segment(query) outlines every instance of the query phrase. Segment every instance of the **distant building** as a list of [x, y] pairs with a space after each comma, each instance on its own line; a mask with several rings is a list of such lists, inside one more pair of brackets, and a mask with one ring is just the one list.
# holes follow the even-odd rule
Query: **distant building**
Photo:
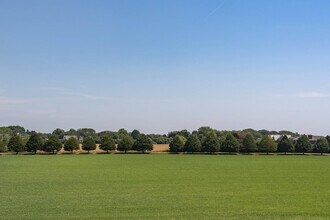
[[72, 137], [76, 139], [80, 142], [83, 142], [83, 137], [74, 135], [64, 135], [63, 137], [63, 141], [65, 141], [71, 138]]
[[325, 137], [321, 136], [311, 135], [308, 135], [308, 138], [311, 144], [315, 144], [317, 141], [318, 140]]

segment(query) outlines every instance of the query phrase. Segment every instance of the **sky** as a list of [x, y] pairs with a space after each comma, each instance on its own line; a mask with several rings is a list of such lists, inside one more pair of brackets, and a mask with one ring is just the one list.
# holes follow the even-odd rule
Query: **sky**
[[21, 125], [31, 130], [50, 132], [58, 127], [63, 129], [89, 127], [98, 130], [136, 129], [148, 133], [166, 133], [170, 131], [183, 129], [194, 130], [201, 126], [209, 126], [221, 130], [238, 130], [247, 128], [277, 130], [291, 130], [301, 133], [325, 135], [330, 133], [330, 1], [326, 0], [119, 0], [0, 0], [0, 126]]

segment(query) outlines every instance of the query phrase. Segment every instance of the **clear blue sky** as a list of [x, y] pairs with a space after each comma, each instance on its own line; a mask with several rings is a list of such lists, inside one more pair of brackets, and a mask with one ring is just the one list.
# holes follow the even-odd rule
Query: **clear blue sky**
[[330, 134], [330, 0], [177, 0], [120, 0], [116, 1], [50, 0], [0, 0], [0, 125], [20, 124], [32, 130], [51, 131], [56, 127], [67, 128], [92, 127], [98, 130], [117, 130], [123, 127], [129, 130], [136, 128], [143, 132], [160, 133], [186, 128], [192, 130], [204, 125], [227, 130], [248, 128], [278, 130], [288, 129], [303, 133]]

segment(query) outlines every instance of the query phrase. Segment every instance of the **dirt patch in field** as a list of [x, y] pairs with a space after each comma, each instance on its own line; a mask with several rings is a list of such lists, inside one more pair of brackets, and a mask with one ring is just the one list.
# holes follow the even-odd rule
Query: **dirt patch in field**
[[169, 144], [154, 144], [153, 147], [153, 152], [164, 152], [169, 150]]

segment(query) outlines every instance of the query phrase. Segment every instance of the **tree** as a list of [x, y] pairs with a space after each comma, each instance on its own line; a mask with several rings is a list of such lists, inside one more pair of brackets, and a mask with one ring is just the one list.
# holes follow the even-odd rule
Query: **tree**
[[125, 151], [126, 154], [128, 150], [131, 150], [134, 143], [133, 139], [129, 136], [127, 135], [123, 137], [118, 144], [117, 149], [119, 151]]
[[137, 137], [140, 133], [138, 130], [134, 129], [131, 133], [131, 137], [134, 139], [138, 138]]
[[[328, 141], [329, 146], [330, 148], [330, 136], [328, 136], [330, 135], [326, 136], [327, 141]], [[330, 150], [330, 149], [329, 149], [329, 150]]]
[[184, 146], [184, 151], [187, 152], [192, 152], [190, 153], [196, 152], [200, 152], [201, 150], [201, 143], [198, 137], [196, 136], [198, 135], [191, 135], [187, 140]]
[[169, 148], [170, 152], [177, 152], [175, 153], [181, 152], [183, 151], [186, 140], [183, 136], [177, 135], [176, 135], [171, 142], [170, 141]]
[[262, 139], [259, 144], [259, 150], [260, 152], [264, 152], [268, 154], [267, 155], [271, 152], [275, 152], [277, 149], [277, 145], [275, 141], [268, 135], [264, 135], [262, 138]]
[[56, 153], [54, 152], [59, 152], [62, 148], [62, 144], [58, 137], [54, 135], [51, 135], [49, 138], [44, 144], [42, 148], [45, 152], [53, 152], [54, 155]]
[[147, 136], [144, 134], [139, 134], [133, 146], [133, 150], [139, 151], [143, 151], [141, 152], [145, 153], [145, 151], [152, 151], [153, 149], [153, 143], [151, 139]]
[[284, 152], [286, 154], [288, 152], [293, 152], [294, 150], [294, 146], [290, 139], [285, 135], [279, 140], [278, 147], [278, 152]]
[[15, 152], [16, 152], [17, 155], [19, 152], [23, 152], [24, 150], [24, 143], [20, 135], [14, 135], [14, 136], [10, 138], [8, 145], [8, 150]]
[[220, 144], [216, 134], [214, 131], [210, 131], [206, 133], [202, 144], [202, 151], [205, 152], [213, 153], [219, 151], [220, 149]]
[[79, 148], [79, 140], [78, 142], [77, 138], [73, 137], [70, 137], [69, 139], [64, 142], [64, 150], [67, 151], [71, 151], [72, 154], [74, 150], [78, 150]]
[[319, 139], [318, 139], [314, 147], [315, 148], [315, 152], [321, 153], [322, 156], [324, 152], [325, 153], [329, 151], [329, 144], [326, 138], [321, 138]]
[[65, 131], [63, 129], [57, 128], [52, 132], [52, 135], [54, 135], [58, 137], [59, 139], [63, 139], [64, 135], [65, 135]]
[[248, 133], [243, 140], [241, 148], [241, 152], [245, 152], [248, 153], [257, 151], [258, 149], [256, 142], [252, 134]]
[[108, 152], [116, 149], [116, 145], [115, 142], [110, 135], [105, 135], [107, 136], [103, 136], [100, 143], [100, 149], [101, 149], [107, 152], [108, 153], [110, 153]]
[[35, 132], [33, 132], [30, 137], [25, 146], [26, 150], [26, 151], [30, 152], [34, 152], [36, 155], [37, 150], [41, 150], [43, 146], [44, 141], [43, 140], [42, 136], [39, 134]]
[[7, 151], [5, 143], [2, 137], [0, 137], [0, 154], [2, 152], [6, 152]]
[[93, 138], [91, 137], [88, 137], [84, 138], [83, 142], [82, 149], [87, 151], [88, 153], [92, 150], [95, 150], [96, 148], [96, 144]]
[[304, 155], [306, 152], [310, 152], [312, 150], [312, 146], [310, 142], [309, 141], [308, 137], [305, 135], [301, 135], [303, 136], [299, 137], [296, 143], [295, 147], [295, 151], [298, 152], [302, 152]]
[[238, 152], [239, 150], [240, 143], [238, 141], [232, 134], [233, 133], [228, 133], [223, 143], [222, 142], [221, 151], [226, 152]]

